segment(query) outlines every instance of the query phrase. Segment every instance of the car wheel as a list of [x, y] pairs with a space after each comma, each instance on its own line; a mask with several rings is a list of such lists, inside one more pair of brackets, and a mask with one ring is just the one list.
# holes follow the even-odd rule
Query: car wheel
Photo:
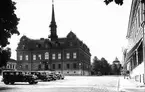
[[34, 82], [33, 81], [29, 81], [29, 84], [34, 84]]
[[39, 82], [34, 82], [34, 84], [37, 84]]
[[4, 81], [5, 84], [9, 84], [9, 82], [8, 81]]
[[12, 84], [14, 84], [14, 82], [9, 82]]

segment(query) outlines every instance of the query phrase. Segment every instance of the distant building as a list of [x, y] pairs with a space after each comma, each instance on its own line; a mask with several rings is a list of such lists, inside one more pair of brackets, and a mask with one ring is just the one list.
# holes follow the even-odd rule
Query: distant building
[[0, 67], [0, 76], [2, 72], [4, 70], [16, 70], [16, 63], [17, 65], [16, 60], [12, 59], [10, 59], [10, 61], [9, 59], [6, 65], [7, 66]]
[[120, 62], [117, 57], [116, 57], [111, 66], [111, 74], [114, 75], [120, 75], [121, 73], [122, 66], [121, 66]]
[[113, 60], [113, 64], [119, 65], [120, 63], [120, 62], [117, 57], [116, 57], [114, 61]]
[[16, 61], [17, 60], [11, 59], [7, 62], [6, 69], [15, 70], [16, 70]]
[[72, 31], [65, 37], [63, 38], [59, 38], [57, 34], [57, 26], [55, 20], [54, 5], [52, 5], [52, 17], [50, 27], [49, 25], [50, 29], [51, 34], [50, 34], [49, 38], [31, 39], [25, 36], [22, 36], [19, 43], [16, 52], [17, 50], [17, 69], [20, 70], [38, 71], [41, 70], [54, 70], [59, 73], [63, 73], [66, 75], [90, 75], [90, 58], [91, 56], [90, 51], [86, 44], [85, 44], [80, 40], [78, 38]]
[[141, 0], [132, 0], [131, 10], [130, 13], [128, 27], [127, 34], [128, 44], [127, 51], [125, 51], [124, 56], [125, 57], [124, 60], [124, 64], [123, 66], [125, 70], [129, 70], [130, 72], [131, 77], [135, 79], [137, 81], [143, 83], [143, 79], [145, 84], [145, 78], [144, 76], [145, 68], [143, 60], [143, 53], [145, 50], [143, 48], [143, 32], [144, 26], [142, 26], [142, 24], [145, 20], [144, 14], [143, 14], [145, 10], [145, 6], [142, 2], [141, 4]]

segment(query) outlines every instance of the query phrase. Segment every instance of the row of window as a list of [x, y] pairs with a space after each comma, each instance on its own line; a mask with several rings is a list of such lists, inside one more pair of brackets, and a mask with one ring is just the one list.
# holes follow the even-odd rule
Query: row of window
[[[46, 60], [49, 59], [49, 53], [47, 51], [45, 54], [45, 58]], [[77, 57], [77, 53], [75, 51], [73, 54], [73, 59], [76, 59]], [[52, 55], [52, 59], [55, 60], [56, 58], [56, 54], [54, 52]], [[58, 53], [57, 56], [58, 59], [61, 59], [62, 57], [61, 53]], [[66, 59], [70, 59], [70, 53], [66, 53]], [[37, 57], [36, 54], [33, 54], [33, 60], [36, 60]], [[39, 61], [40, 60], [42, 59], [42, 54], [38, 54]], [[19, 57], [19, 60], [23, 60], [23, 56], [21, 54]], [[25, 60], [29, 60], [29, 59], [28, 55], [25, 55]]]
[[7, 64], [6, 68], [9, 69], [16, 69], [16, 64]]
[[[61, 69], [62, 67], [62, 65], [60, 64], [52, 64], [52, 68], [55, 69]], [[73, 69], [76, 69], [77, 68], [77, 64], [75, 63], [73, 63]], [[72, 64], [66, 64], [66, 68], [69, 69], [70, 69], [70, 65]], [[41, 68], [42, 70], [42, 67], [40, 63], [38, 66], [39, 71]], [[25, 65], [25, 69], [28, 69], [28, 65]], [[22, 68], [22, 65], [20, 65], [20, 68]]]
[[[60, 64], [52, 64], [52, 68], [55, 69], [56, 69], [56, 67], [59, 69], [63, 68], [62, 67], [62, 65]], [[77, 68], [77, 64], [75, 63], [72, 64], [74, 70], [75, 69]], [[69, 69], [70, 69], [71, 64], [66, 64], [66, 68]]]

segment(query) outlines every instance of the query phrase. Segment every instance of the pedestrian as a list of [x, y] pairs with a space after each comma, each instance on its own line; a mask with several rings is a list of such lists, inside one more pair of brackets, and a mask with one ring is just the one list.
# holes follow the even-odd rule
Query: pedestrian
[[127, 78], [127, 79], [131, 79], [130, 72], [131, 71], [127, 70], [124, 75], [124, 79]]
[[125, 80], [127, 73], [126, 75], [126, 70], [123, 70], [123, 75]]

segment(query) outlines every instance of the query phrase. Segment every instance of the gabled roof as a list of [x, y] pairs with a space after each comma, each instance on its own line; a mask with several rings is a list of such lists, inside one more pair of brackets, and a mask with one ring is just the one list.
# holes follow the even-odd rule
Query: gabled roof
[[77, 38], [75, 34], [71, 31], [70, 31], [67, 36], [67, 38], [71, 38], [72, 39]]
[[11, 58], [8, 62], [9, 64], [9, 62], [14, 63], [16, 63], [16, 60]]

